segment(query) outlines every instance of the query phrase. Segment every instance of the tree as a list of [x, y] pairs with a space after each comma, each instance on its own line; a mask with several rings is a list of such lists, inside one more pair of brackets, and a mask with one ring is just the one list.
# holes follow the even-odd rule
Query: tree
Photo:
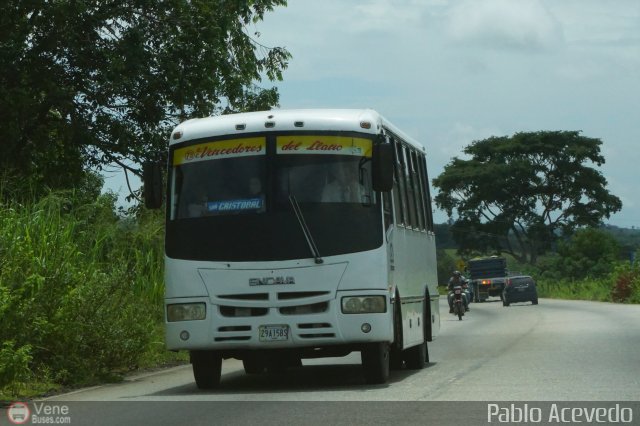
[[434, 231], [436, 239], [436, 245], [437, 249], [456, 249], [457, 247], [456, 241], [455, 241], [451, 232], [451, 225], [447, 223], [441, 224], [434, 224]]
[[619, 246], [614, 237], [610, 234], [602, 230], [594, 228], [584, 228], [577, 230], [571, 238], [566, 241], [561, 241], [558, 247], [558, 257], [554, 268], [564, 277], [579, 280], [587, 277], [598, 278], [605, 276], [614, 270], [619, 254]]
[[444, 250], [438, 248], [437, 253], [437, 269], [438, 285], [445, 286], [447, 285], [449, 280], [454, 270], [459, 269], [456, 264], [456, 260]]
[[510, 253], [519, 261], [535, 264], [538, 255], [548, 250], [560, 235], [570, 235], [577, 227], [598, 226], [603, 219], [620, 210], [622, 205], [620, 199], [606, 191], [607, 181], [597, 169], [606, 161], [600, 153], [601, 140], [582, 136], [579, 131], [543, 131], [518, 133], [510, 137], [494, 137], [474, 142], [462, 151], [471, 159], [465, 160], [454, 157], [432, 184], [440, 190], [435, 199], [436, 205], [452, 217], [455, 210], [458, 218], [452, 226], [452, 232], [463, 253], [478, 252]]
[[250, 31], [251, 25], [263, 19], [265, 13], [286, 4], [286, 0], [174, 0], [88, 1], [7, 0], [0, 16], [0, 126], [3, 130], [3, 142], [0, 146], [0, 163], [4, 176], [39, 186], [67, 187], [77, 183], [88, 166], [99, 167], [105, 164], [116, 163], [135, 173], [140, 173], [136, 165], [165, 151], [170, 129], [181, 120], [242, 110], [268, 109], [279, 102], [276, 88], [264, 89], [255, 85], [263, 79], [280, 80], [290, 55], [284, 48], [269, 48], [258, 43], [259, 33]]

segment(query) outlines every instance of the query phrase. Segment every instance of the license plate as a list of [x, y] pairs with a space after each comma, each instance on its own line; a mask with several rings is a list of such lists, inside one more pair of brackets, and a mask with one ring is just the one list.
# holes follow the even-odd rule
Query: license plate
[[280, 341], [284, 341], [288, 340], [289, 336], [289, 325], [263, 325], [259, 327], [259, 341], [263, 342]]

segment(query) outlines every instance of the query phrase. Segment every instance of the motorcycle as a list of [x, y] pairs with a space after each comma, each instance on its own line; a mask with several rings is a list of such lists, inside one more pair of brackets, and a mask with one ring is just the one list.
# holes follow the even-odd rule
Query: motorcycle
[[470, 304], [473, 300], [474, 296], [473, 289], [468, 283], [467, 281], [464, 281], [463, 286], [462, 284], [463, 290], [463, 291], [466, 295], [467, 299], [467, 303]]
[[453, 314], [458, 316], [459, 320], [462, 320], [462, 316], [464, 316], [465, 308], [462, 296], [462, 286], [455, 286], [453, 290]]

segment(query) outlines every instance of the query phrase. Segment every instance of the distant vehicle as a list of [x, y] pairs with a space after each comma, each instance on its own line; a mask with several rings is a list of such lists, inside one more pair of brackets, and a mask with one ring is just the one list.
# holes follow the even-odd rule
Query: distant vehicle
[[506, 258], [495, 256], [468, 260], [468, 270], [470, 278], [469, 284], [472, 289], [474, 297], [474, 302], [483, 302], [490, 296], [502, 298], [503, 291], [508, 272], [506, 266]]
[[507, 278], [503, 292], [503, 306], [508, 307], [511, 303], [520, 302], [526, 302], [530, 301], [534, 305], [538, 305], [538, 299], [536, 283], [531, 276], [514, 276]]
[[453, 310], [453, 314], [458, 316], [459, 320], [462, 320], [462, 316], [464, 316], [465, 309], [462, 298], [462, 286], [455, 286], [454, 289]]

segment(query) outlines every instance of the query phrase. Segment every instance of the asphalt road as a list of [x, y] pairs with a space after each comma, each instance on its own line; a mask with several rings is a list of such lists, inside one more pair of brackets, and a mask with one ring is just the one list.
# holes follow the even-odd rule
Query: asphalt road
[[[366, 412], [384, 424], [398, 418], [398, 407], [403, 407], [402, 413], [413, 410], [411, 405], [389, 405], [381, 401], [484, 401], [477, 410], [486, 410], [487, 402], [506, 401], [640, 401], [640, 306], [590, 302], [541, 299], [539, 305], [524, 303], [503, 307], [498, 299], [471, 305], [471, 311], [461, 321], [449, 314], [444, 298], [441, 302], [442, 322], [441, 336], [429, 346], [431, 362], [423, 371], [393, 370], [388, 385], [365, 385], [357, 353], [347, 357], [304, 361], [304, 367], [289, 370], [283, 374], [245, 375], [240, 361], [225, 360], [220, 390], [199, 391], [194, 384], [190, 365], [130, 377], [121, 383], [90, 388], [45, 399], [46, 404], [67, 401], [105, 401], [128, 402], [153, 401], [157, 403], [119, 405], [119, 412], [138, 416], [136, 421], [162, 412], [161, 407], [176, 407], [161, 416], [165, 421], [175, 416], [199, 425], [199, 401], [215, 403], [206, 407], [218, 407], [216, 424], [233, 423], [231, 419], [244, 419], [237, 424], [270, 419], [274, 411], [286, 420], [272, 423], [310, 423], [309, 410], [317, 409], [322, 413], [331, 412], [337, 418], [319, 416], [321, 423], [372, 423], [364, 418], [340, 417], [341, 408], [328, 410], [322, 407], [352, 402], [351, 409], [366, 401], [379, 401], [379, 404], [366, 403]], [[469, 410], [470, 425], [481, 415], [484, 421], [487, 415]], [[633, 421], [640, 420], [640, 408]], [[441, 404], [434, 408], [450, 410]], [[215, 405], [219, 400], [227, 403]], [[247, 404], [254, 409], [246, 410]]]

